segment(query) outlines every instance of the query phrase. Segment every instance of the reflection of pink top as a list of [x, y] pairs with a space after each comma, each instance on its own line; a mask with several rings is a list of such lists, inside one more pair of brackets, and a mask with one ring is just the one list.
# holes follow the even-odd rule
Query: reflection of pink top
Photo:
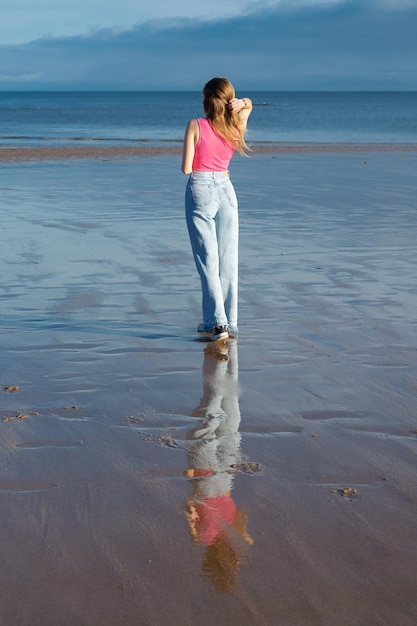
[[228, 170], [230, 160], [235, 149], [215, 132], [207, 118], [198, 118], [197, 121], [199, 125], [200, 136], [195, 148], [195, 152], [192, 169], [196, 171], [222, 172]]
[[228, 526], [232, 526], [235, 522], [237, 513], [237, 508], [230, 495], [224, 495], [206, 499], [203, 503], [196, 503], [195, 507], [199, 517], [198, 527], [201, 543], [204, 545], [210, 545], [216, 538], [220, 534], [225, 531]]

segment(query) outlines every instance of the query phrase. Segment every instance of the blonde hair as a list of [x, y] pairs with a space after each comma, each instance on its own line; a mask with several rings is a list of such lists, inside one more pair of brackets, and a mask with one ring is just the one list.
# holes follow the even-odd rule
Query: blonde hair
[[207, 82], [203, 89], [203, 107], [207, 118], [218, 135], [233, 146], [240, 154], [245, 155], [249, 149], [244, 140], [245, 129], [245, 125], [236, 112], [229, 109], [228, 104], [231, 99], [235, 97], [235, 91], [233, 85], [225, 78], [216, 77]]

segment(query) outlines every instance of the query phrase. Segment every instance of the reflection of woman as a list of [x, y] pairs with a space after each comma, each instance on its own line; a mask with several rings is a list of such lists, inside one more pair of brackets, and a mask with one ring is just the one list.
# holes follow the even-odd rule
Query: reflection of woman
[[224, 78], [213, 78], [203, 88], [203, 99], [205, 118], [193, 119], [188, 123], [184, 139], [182, 170], [185, 174], [190, 174], [186, 191], [186, 218], [194, 259], [201, 279], [203, 320], [197, 330], [215, 341], [237, 335], [238, 230], [238, 206], [235, 192], [228, 173], [229, 162], [235, 150], [244, 153], [245, 146], [244, 137], [247, 121], [252, 109], [252, 104], [249, 98], [237, 99], [231, 82]]
[[186, 435], [192, 441], [187, 455], [189, 468], [184, 474], [192, 480], [193, 492], [186, 504], [186, 514], [192, 540], [207, 547], [203, 560], [203, 572], [218, 590], [225, 592], [233, 588], [237, 576], [238, 566], [242, 562], [245, 543], [254, 543], [246, 530], [246, 513], [238, 509], [231, 496], [234, 474], [231, 467], [239, 462], [241, 437], [238, 431], [240, 420], [240, 412], [238, 400], [238, 383], [237, 344], [233, 342], [219, 347], [212, 345], [206, 348], [203, 369], [203, 396], [193, 415], [201, 418], [199, 424]]

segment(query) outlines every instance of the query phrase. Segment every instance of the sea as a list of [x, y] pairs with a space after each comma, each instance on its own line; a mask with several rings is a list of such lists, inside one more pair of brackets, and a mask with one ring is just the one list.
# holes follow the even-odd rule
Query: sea
[[[0, 92], [0, 147], [69, 146], [81, 143], [85, 145], [160, 145], [181, 143], [188, 119], [203, 116], [200, 92], [84, 92]], [[247, 143], [375, 143], [402, 144], [417, 143], [417, 92], [257, 92], [237, 94], [250, 97], [255, 105], [249, 122], [247, 134]]]

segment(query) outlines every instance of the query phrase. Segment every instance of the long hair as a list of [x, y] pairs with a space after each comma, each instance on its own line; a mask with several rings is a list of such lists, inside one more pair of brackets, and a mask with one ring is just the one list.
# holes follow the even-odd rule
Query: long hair
[[238, 114], [228, 108], [228, 104], [231, 99], [235, 97], [235, 91], [233, 85], [225, 78], [216, 77], [207, 82], [203, 89], [203, 105], [204, 111], [213, 128], [219, 136], [234, 147], [241, 154], [245, 155], [245, 151], [249, 149], [244, 140], [245, 129], [245, 125], [239, 118]]

